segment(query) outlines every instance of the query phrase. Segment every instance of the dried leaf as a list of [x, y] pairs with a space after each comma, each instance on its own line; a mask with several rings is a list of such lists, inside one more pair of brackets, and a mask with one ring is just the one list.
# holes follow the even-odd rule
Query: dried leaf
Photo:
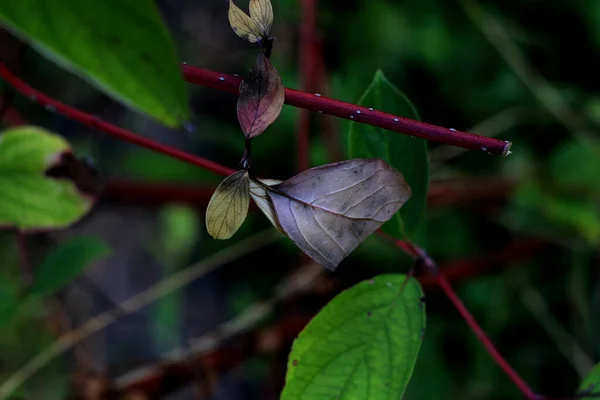
[[231, 0], [230, 1], [228, 16], [230, 25], [233, 30], [239, 37], [252, 43], [255, 43], [259, 41], [261, 37], [261, 31], [255, 22], [245, 12], [235, 5], [233, 1]]
[[406, 183], [402, 175], [380, 159], [357, 159], [327, 165], [310, 169], [290, 179], [272, 187], [268, 191], [280, 226], [298, 247], [317, 262], [332, 270], [367, 237], [392, 217], [411, 196], [411, 189]]
[[270, 0], [250, 0], [249, 10], [251, 19], [254, 21], [258, 28], [261, 32], [263, 37], [269, 37], [270, 30], [273, 22], [274, 17], [271, 2]]
[[237, 114], [240, 125], [246, 137], [250, 139], [258, 136], [264, 132], [268, 126], [272, 124], [278, 117], [282, 109], [284, 101], [284, 88], [277, 70], [273, 67], [268, 58], [261, 51], [258, 55], [255, 65], [240, 86], [240, 94], [237, 104]]
[[247, 171], [242, 170], [236, 172], [224, 179], [222, 183], [216, 189], [208, 205], [206, 213], [206, 224], [208, 233], [215, 239], [229, 239], [239, 228], [247, 216], [249, 205], [249, 177]]
[[257, 180], [264, 185], [257, 183], [254, 179], [250, 179], [250, 195], [256, 204], [270, 221], [279, 231], [285, 235], [285, 233], [278, 221], [272, 201], [268, 195], [267, 190], [263, 185], [272, 186], [280, 183], [283, 181], [269, 179]]

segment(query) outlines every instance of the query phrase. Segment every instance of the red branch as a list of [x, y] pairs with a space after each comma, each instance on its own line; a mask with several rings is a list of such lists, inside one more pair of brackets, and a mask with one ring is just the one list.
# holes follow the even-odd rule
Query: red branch
[[180, 150], [166, 146], [104, 121], [98, 117], [91, 115], [64, 104], [46, 95], [31, 87], [16, 76], [2, 63], [0, 63], [0, 77], [7, 83], [23, 95], [40, 104], [54, 109], [59, 113], [73, 120], [88, 126], [93, 127], [119, 138], [119, 139], [144, 147], [222, 175], [230, 175], [234, 170], [200, 157], [195, 156]]
[[[461, 282], [473, 277], [480, 276], [484, 271], [489, 273], [494, 268], [504, 268], [510, 266], [517, 266], [516, 261], [524, 259], [542, 249], [546, 244], [542, 241], [535, 239], [523, 239], [515, 242], [494, 252], [473, 258], [446, 263], [440, 266], [440, 271], [448, 281], [455, 283]], [[416, 277], [424, 287], [431, 288], [437, 287], [438, 279], [436, 275], [430, 274]]]
[[[511, 142], [458, 131], [429, 124], [378, 111], [313, 94], [285, 88], [286, 104], [356, 121], [378, 127], [446, 144], [505, 156], [509, 154]], [[22, 94], [40, 104], [54, 108], [57, 112], [86, 125], [97, 128], [128, 142], [144, 147], [209, 170], [222, 175], [229, 175], [234, 171], [213, 162], [161, 144], [145, 138], [91, 115], [59, 102], [29, 86], [10, 71], [4, 64], [0, 62], [0, 77]], [[182, 68], [185, 79], [189, 82], [238, 94], [241, 78], [217, 73], [199, 68], [183, 65]]]
[[[146, 182], [134, 180], [120, 180], [108, 180], [102, 195], [108, 200], [137, 205], [150, 205], [154, 206], [172, 203], [181, 203], [196, 207], [206, 207], [216, 187], [204, 185], [161, 182]], [[429, 208], [466, 205], [474, 203], [502, 200], [508, 196], [512, 188], [512, 183], [501, 180], [474, 180], [468, 179], [466, 180], [432, 183], [427, 196], [427, 203]]]
[[485, 348], [495, 362], [525, 396], [529, 400], [537, 400], [539, 397], [510, 365], [494, 346], [490, 339], [466, 307], [454, 290], [445, 276], [439, 272], [437, 265], [427, 254], [424, 250], [410, 242], [402, 241], [397, 241], [396, 244], [402, 249], [416, 259], [422, 260], [429, 271], [434, 274], [436, 280], [439, 286], [453, 304], [461, 316], [465, 321]]
[[[452, 128], [445, 128], [417, 121], [329, 98], [316, 94], [285, 88], [285, 103], [297, 107], [338, 117], [343, 118], [397, 132], [437, 142], [492, 154], [506, 156], [510, 154], [511, 142], [459, 131]], [[185, 80], [191, 83], [239, 94], [239, 88], [242, 78], [194, 67], [184, 64], [182, 70]]]

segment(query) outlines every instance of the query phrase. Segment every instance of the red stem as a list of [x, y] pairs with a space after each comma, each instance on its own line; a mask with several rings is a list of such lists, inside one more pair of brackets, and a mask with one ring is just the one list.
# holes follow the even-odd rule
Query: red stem
[[496, 363], [523, 394], [529, 400], [539, 400], [539, 397], [508, 363], [495, 347], [487, 335], [460, 299], [444, 275], [440, 273], [436, 264], [427, 254], [424, 250], [410, 242], [402, 241], [397, 241], [396, 244], [411, 256], [422, 260], [429, 271], [433, 273], [439, 286], [451, 302], [485, 348], [488, 353]]
[[96, 128], [123, 140], [169, 156], [225, 176], [230, 175], [234, 170], [205, 159], [200, 157], [194, 156], [185, 152], [159, 143], [141, 136], [122, 128], [104, 121], [98, 117], [86, 113], [64, 104], [34, 89], [20, 79], [15, 75], [2, 63], [0, 63], [0, 77], [23, 95], [28, 97], [39, 104], [54, 108], [56, 112], [82, 124]]
[[[441, 265], [440, 270], [444, 275], [445, 279], [455, 284], [473, 277], [479, 276], [484, 272], [490, 272], [494, 267], [501, 268], [520, 265], [514, 262], [524, 259], [542, 249], [547, 244], [537, 239], [521, 239], [498, 250], [484, 255], [467, 259], [463, 259]], [[434, 287], [438, 285], [438, 279], [436, 275], [432, 274], [421, 276], [416, 277], [424, 287]]]
[[437, 278], [438, 284], [455, 307], [461, 316], [469, 326], [476, 336], [486, 349], [488, 353], [496, 363], [504, 372], [509, 378], [525, 396], [529, 400], [537, 400], [537, 395], [510, 365], [494, 346], [490, 339], [469, 311], [453, 289], [448, 281], [443, 274], [438, 273]]
[[[297, 107], [338, 117], [343, 118], [397, 132], [441, 143], [497, 155], [507, 156], [512, 143], [496, 139], [437, 126], [409, 119], [360, 106], [336, 100], [319, 95], [286, 88], [285, 93], [285, 103]], [[182, 70], [185, 80], [191, 83], [239, 94], [239, 86], [242, 78], [194, 67], [184, 64]]]
[[[378, 127], [446, 144], [505, 156], [509, 154], [511, 142], [458, 131], [421, 122], [347, 103], [317, 95], [286, 88], [286, 104], [356, 121]], [[104, 131], [123, 140], [164, 154], [223, 175], [230, 175], [233, 170], [213, 162], [161, 144], [137, 135], [129, 131], [104, 121], [98, 117], [88, 114], [66, 105], [32, 88], [11, 72], [4, 64], [0, 62], [0, 77], [22, 94], [42, 105], [53, 107], [58, 112], [76, 121]], [[217, 73], [199, 68], [183, 65], [182, 68], [185, 79], [189, 82], [238, 94], [241, 78]]]
[[[110, 200], [133, 204], [162, 205], [172, 203], [183, 203], [199, 207], [206, 207], [214, 190], [214, 186], [204, 186], [196, 184], [189, 184], [162, 182], [146, 182], [134, 180], [119, 180], [108, 180], [103, 194]], [[510, 192], [512, 186], [509, 182], [498, 180], [494, 181], [468, 180], [435, 183], [431, 184], [427, 197], [427, 203], [429, 208], [438, 208], [444, 206], [451, 206], [462, 205], [484, 201], [501, 200], [506, 198]]]

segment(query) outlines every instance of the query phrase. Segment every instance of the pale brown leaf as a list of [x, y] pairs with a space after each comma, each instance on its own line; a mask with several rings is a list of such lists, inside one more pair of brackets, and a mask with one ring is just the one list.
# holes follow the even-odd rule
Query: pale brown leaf
[[249, 205], [249, 176], [247, 171], [243, 170], [236, 172], [224, 179], [215, 191], [208, 205], [206, 213], [206, 224], [208, 233], [215, 239], [229, 239], [239, 228], [247, 216]]
[[299, 248], [316, 261], [332, 270], [362, 242], [372, 233], [392, 217], [411, 196], [411, 190], [400, 173], [381, 160], [377, 159], [357, 159], [327, 165], [310, 169], [267, 190], [280, 225], [283, 230]]
[[246, 137], [250, 139], [258, 136], [264, 132], [268, 126], [272, 124], [278, 117], [282, 109], [284, 101], [284, 88], [277, 70], [273, 67], [268, 58], [261, 51], [257, 57], [256, 63], [246, 78], [245, 78], [240, 87], [240, 94], [237, 104], [237, 114], [240, 125]]
[[269, 37], [270, 30], [273, 22], [274, 17], [273, 12], [272, 5], [270, 0], [250, 0], [249, 10], [250, 16], [257, 26], [261, 33], [263, 37]]
[[254, 21], [245, 12], [235, 5], [234, 0], [229, 0], [229, 9], [228, 16], [231, 28], [239, 37], [252, 43], [255, 43], [259, 41], [261, 37], [261, 31]]
[[271, 186], [276, 185], [282, 182], [281, 180], [263, 179], [258, 182], [251, 178], [250, 183], [250, 195], [255, 203], [270, 221], [281, 233], [285, 234], [278, 221], [273, 204], [264, 185]]

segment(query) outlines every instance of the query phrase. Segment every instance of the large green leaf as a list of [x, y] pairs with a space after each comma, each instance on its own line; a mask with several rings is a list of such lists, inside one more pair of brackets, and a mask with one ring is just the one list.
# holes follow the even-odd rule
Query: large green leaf
[[79, 237], [62, 244], [58, 247], [48, 256], [40, 267], [36, 269], [32, 286], [29, 291], [29, 296], [40, 297], [51, 294], [65, 286], [91, 263], [99, 259], [107, 256], [111, 250], [105, 243], [93, 238]]
[[399, 274], [379, 275], [371, 280], [362, 282], [341, 293], [321, 310], [295, 340], [289, 359], [285, 386], [281, 399], [357, 400], [400, 399], [410, 379], [417, 357], [425, 327], [425, 309], [421, 300], [423, 293], [417, 280], [410, 279], [403, 288], [406, 276]]
[[597, 395], [600, 391], [600, 364], [597, 364], [590, 372], [581, 384], [578, 390], [578, 394], [582, 395], [585, 394], [589, 394], [594, 393], [596, 396], [582, 397], [582, 399], [586, 399], [597, 398]]
[[[399, 212], [387, 223], [381, 229], [397, 238], [412, 234], [417, 227], [424, 213], [429, 182], [429, 164], [426, 140], [412, 137], [365, 124], [352, 122], [348, 132], [348, 153], [351, 158], [380, 158], [402, 173], [412, 190], [412, 196]], [[360, 99], [358, 104], [412, 119], [420, 119], [418, 113], [405, 95], [389, 82], [382, 72], [378, 70], [369, 86]]]
[[63, 155], [71, 152], [69, 144], [61, 137], [39, 128], [30, 126], [21, 127], [5, 130], [0, 136], [0, 226], [16, 227], [22, 230], [63, 228], [73, 223], [87, 213], [93, 204], [93, 200], [79, 192], [72, 180], [47, 177], [44, 172], [60, 163]]
[[184, 83], [181, 76], [173, 43], [152, 0], [113, 0], [91, 1], [69, 0], [2, 0], [0, 4], [0, 23], [28, 42], [43, 54], [68, 70], [79, 75], [98, 88], [128, 106], [156, 118], [169, 126], [177, 126], [187, 119], [189, 115]]

